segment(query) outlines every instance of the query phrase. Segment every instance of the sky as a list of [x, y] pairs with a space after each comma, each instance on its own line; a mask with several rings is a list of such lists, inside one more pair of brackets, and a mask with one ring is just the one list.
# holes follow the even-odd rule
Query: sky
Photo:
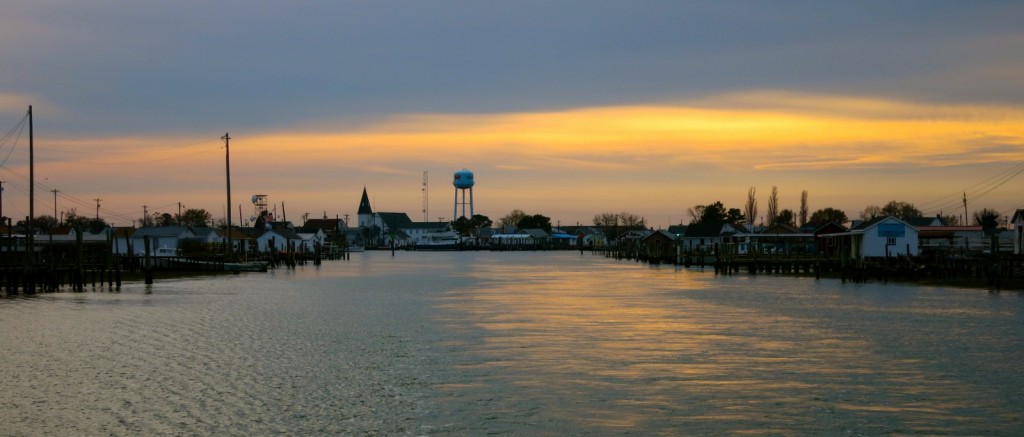
[[[227, 210], [224, 135], [228, 132], [233, 222], [253, 215], [252, 194], [262, 194], [288, 219], [355, 216], [364, 186], [376, 211], [406, 212], [414, 220], [452, 219], [455, 199], [452, 174], [464, 168], [475, 172], [474, 211], [496, 220], [516, 209], [551, 217], [554, 224], [589, 224], [599, 212], [627, 212], [645, 217], [652, 228], [690, 222], [687, 209], [717, 201], [742, 211], [750, 188], [755, 188], [761, 221], [774, 186], [782, 208], [799, 210], [801, 192], [807, 190], [810, 210], [838, 207], [854, 219], [866, 206], [904, 200], [928, 214], [963, 214], [966, 194], [969, 214], [986, 207], [1010, 215], [1024, 202], [1024, 86], [1024, 3], [1012, 1], [601, 1], [186, 1], [176, 2], [9, 0], [0, 5], [0, 180], [3, 184], [2, 215], [21, 218], [28, 214], [29, 149], [24, 114], [33, 106], [36, 214], [96, 214], [115, 225], [126, 226], [148, 213], [200, 207], [221, 218]], [[426, 171], [428, 212], [422, 212]]]

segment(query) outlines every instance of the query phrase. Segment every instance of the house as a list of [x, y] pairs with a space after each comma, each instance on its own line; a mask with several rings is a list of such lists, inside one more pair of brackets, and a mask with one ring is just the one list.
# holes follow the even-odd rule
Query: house
[[256, 250], [260, 252], [268, 252], [272, 251], [279, 252], [286, 252], [299, 249], [298, 248], [303, 240], [293, 231], [281, 228], [283, 229], [266, 229], [254, 237], [256, 244]]
[[1014, 214], [1010, 222], [1013, 224], [1013, 254], [1024, 254], [1024, 209], [1017, 209]]
[[143, 227], [136, 230], [131, 237], [131, 243], [132, 249], [135, 255], [141, 256], [146, 254], [146, 241], [149, 241], [149, 255], [154, 256], [158, 256], [177, 255], [180, 251], [181, 241], [188, 239], [196, 238], [196, 234], [192, 230], [187, 227], [181, 226], [167, 226], [165, 227]]
[[817, 253], [826, 258], [834, 258], [839, 255], [840, 245], [839, 237], [831, 236], [826, 235], [841, 234], [849, 231], [843, 226], [834, 222], [829, 222], [815, 229], [813, 233], [815, 238], [815, 245]]
[[[744, 254], [755, 250], [763, 254], [805, 254], [812, 253], [815, 249], [815, 237], [813, 232], [805, 232], [789, 224], [778, 223], [765, 228], [761, 233], [745, 233], [736, 235], [740, 254]], [[751, 247], [744, 247], [744, 242], [749, 243]]]
[[678, 239], [680, 246], [684, 252], [694, 252], [709, 253], [713, 252], [716, 247], [724, 242], [722, 235], [723, 223], [697, 223], [687, 226], [685, 234]]
[[299, 238], [297, 250], [301, 252], [311, 253], [315, 252], [316, 247], [322, 247], [326, 239], [326, 234], [320, 229], [316, 228], [312, 229], [304, 228], [295, 233]]
[[647, 235], [640, 240], [640, 245], [641, 251], [651, 258], [662, 258], [675, 256], [676, 250], [677, 239], [676, 235], [666, 230], [658, 230]]
[[972, 250], [981, 250], [988, 249], [990, 239], [985, 236], [985, 232], [979, 224], [974, 226], [924, 226], [918, 227], [919, 235], [919, 246], [922, 253], [930, 251], [955, 249]]
[[224, 239], [221, 235], [218, 229], [206, 226], [196, 226], [191, 228], [192, 231], [196, 236], [195, 240], [206, 245], [223, 243]]
[[893, 216], [885, 216], [863, 222], [852, 228], [848, 233], [824, 234], [819, 237], [840, 237], [840, 250], [852, 258], [858, 259], [868, 257], [884, 257], [902, 255], [917, 256], [919, 252], [919, 230], [908, 223]]
[[578, 240], [582, 234], [582, 245], [585, 247], [603, 247], [607, 246], [607, 238], [605, 234], [599, 230], [591, 227], [579, 227], [572, 232]]

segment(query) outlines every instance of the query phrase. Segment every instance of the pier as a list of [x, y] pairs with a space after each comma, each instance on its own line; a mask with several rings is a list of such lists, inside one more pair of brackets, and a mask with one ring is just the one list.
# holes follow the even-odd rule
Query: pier
[[846, 282], [860, 283], [873, 281], [917, 282], [977, 287], [982, 286], [994, 289], [1024, 289], [1024, 256], [1004, 253], [953, 251], [937, 252], [922, 256], [897, 256], [856, 258], [815, 254], [738, 254], [734, 245], [717, 245], [707, 251], [685, 251], [677, 247], [674, 253], [649, 249], [639, 245], [627, 244], [593, 248], [589, 250], [594, 254], [616, 259], [648, 263], [652, 265], [671, 265], [689, 268], [712, 268], [717, 275], [760, 274], [793, 275], [836, 278]]

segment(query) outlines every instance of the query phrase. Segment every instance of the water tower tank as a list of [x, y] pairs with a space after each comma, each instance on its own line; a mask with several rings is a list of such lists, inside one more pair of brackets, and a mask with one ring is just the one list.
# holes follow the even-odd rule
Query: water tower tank
[[461, 189], [468, 189], [474, 187], [474, 182], [473, 173], [468, 170], [464, 169], [454, 173], [454, 177], [453, 184], [456, 188]]

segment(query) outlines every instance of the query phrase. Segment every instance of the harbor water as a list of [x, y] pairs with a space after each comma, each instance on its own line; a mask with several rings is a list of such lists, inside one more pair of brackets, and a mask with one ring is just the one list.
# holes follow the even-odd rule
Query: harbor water
[[84, 293], [60, 293], [0, 298], [0, 435], [579, 435], [868, 435], [901, 434], [1018, 435], [1024, 427], [1024, 294], [903, 284], [844, 284], [837, 280], [765, 275], [716, 276], [711, 270], [651, 266], [574, 252], [368, 252], [354, 254], [351, 260], [258, 273], [158, 281], [155, 285], [125, 284], [118, 292], [101, 287]]

